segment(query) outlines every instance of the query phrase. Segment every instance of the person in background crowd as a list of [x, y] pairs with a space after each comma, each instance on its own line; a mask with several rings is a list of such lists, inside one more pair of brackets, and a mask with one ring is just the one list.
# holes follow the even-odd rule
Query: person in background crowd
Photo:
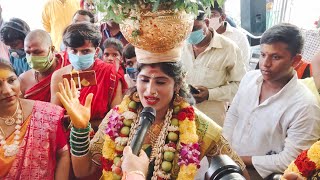
[[63, 41], [67, 48], [69, 59], [71, 64], [54, 72], [51, 82], [51, 103], [61, 105], [61, 104], [56, 95], [59, 89], [58, 83], [63, 81], [63, 75], [73, 73], [87, 71], [91, 70], [95, 71], [96, 77], [97, 85], [79, 88], [80, 94], [79, 100], [83, 105], [85, 102], [85, 98], [88, 94], [93, 93], [94, 97], [92, 101], [91, 112], [91, 123], [94, 130], [96, 130], [107, 112], [116, 105], [119, 104], [122, 98], [122, 88], [123, 86], [119, 80], [113, 64], [108, 64], [99, 59], [93, 57], [99, 52], [98, 46], [101, 40], [101, 35], [98, 29], [92, 23], [76, 23], [68, 26], [63, 35]]
[[24, 40], [26, 36], [30, 31], [28, 24], [24, 21], [20, 19], [16, 18], [12, 18], [7, 22], [3, 24], [0, 31], [1, 41], [6, 45], [10, 47], [9, 51], [10, 53], [10, 61], [12, 65], [14, 68], [15, 72], [18, 76], [24, 72], [30, 69], [26, 59], [26, 55], [24, 49]]
[[87, 11], [91, 12], [94, 17], [94, 22], [92, 23], [97, 23], [98, 21], [98, 15], [96, 11], [95, 2], [94, 4], [93, 0], [80, 0], [80, 8]]
[[42, 23], [44, 28], [50, 35], [53, 42], [53, 46], [57, 48], [59, 48], [61, 44], [62, 40], [62, 35], [65, 28], [69, 25], [72, 18], [76, 11], [80, 9], [79, 1], [77, 0], [48, 0], [44, 6], [42, 13]]
[[246, 72], [244, 61], [241, 55], [241, 51], [237, 45], [229, 39], [208, 28], [209, 19], [205, 19], [205, 14], [202, 6], [199, 6], [200, 12], [197, 18], [194, 22], [193, 30], [185, 44], [182, 55], [181, 60], [187, 72], [187, 77], [186, 79], [187, 83], [198, 89], [198, 93], [194, 93], [193, 95], [197, 103], [196, 107], [207, 115], [222, 127], [226, 112], [227, 102], [231, 102], [238, 89], [240, 81]]
[[243, 33], [238, 29], [231, 26], [226, 19], [226, 15], [224, 6], [220, 7], [216, 0], [215, 2], [214, 0], [214, 6], [211, 6], [210, 11], [211, 9], [211, 13], [209, 17], [209, 27], [213, 29], [218, 33], [224, 36], [229, 38], [238, 45], [238, 46], [241, 50], [243, 59], [245, 60], [246, 67], [249, 68], [250, 52], [250, 47], [249, 42], [245, 34]]
[[123, 57], [126, 70], [126, 75], [125, 73], [124, 78], [129, 87], [131, 87], [135, 86], [135, 84], [137, 73], [137, 66], [138, 64], [135, 51], [135, 47], [131, 44], [127, 44], [124, 48], [123, 53]]
[[[102, 36], [101, 44], [102, 46], [105, 41], [105, 40], [109, 38], [113, 38], [117, 39], [121, 41], [123, 46], [125, 46], [129, 43], [128, 42], [124, 37], [120, 30], [119, 24], [111, 20], [110, 20], [105, 23], [101, 24], [100, 29]], [[104, 48], [102, 47], [101, 47], [102, 49]]]
[[282, 173], [301, 151], [308, 148], [320, 138], [320, 110], [317, 100], [312, 94], [298, 79], [293, 67], [295, 63], [301, 60], [301, 51], [303, 44], [303, 40], [302, 35], [298, 27], [290, 24], [280, 24], [272, 27], [265, 32], [260, 41], [261, 45], [260, 70], [252, 71], [248, 72], [241, 81], [238, 91], [228, 111], [223, 128], [223, 133], [233, 148], [241, 157], [247, 166], [253, 168], [251, 176], [257, 171], [260, 175], [251, 179], [258, 179], [265, 178], [273, 173]]
[[113, 64], [117, 73], [118, 77], [119, 81], [120, 80], [124, 90], [127, 89], [127, 84], [124, 78], [124, 73], [125, 75], [123, 64], [123, 60], [122, 55], [123, 47], [122, 42], [114, 38], [108, 38], [103, 44], [104, 49], [103, 53], [103, 57], [102, 60], [107, 63], [112, 64]]
[[[5, 59], [3, 60], [8, 60], [9, 62], [9, 52], [8, 47], [2, 42], [4, 41], [0, 41], [0, 58]], [[4, 23], [4, 21], [2, 15], [2, 8], [0, 4], [0, 30], [1, 28]]]
[[[90, 23], [94, 23], [94, 17], [92, 13], [86, 10], [78, 10], [74, 15], [72, 20], [72, 24], [77, 23], [86, 22]], [[61, 42], [60, 49], [61, 52], [65, 52], [66, 50], [66, 46], [62, 43], [64, 42]], [[100, 54], [100, 51], [99, 52]]]
[[93, 14], [89, 11], [85, 10], [78, 10], [74, 15], [72, 21], [73, 25], [75, 23], [83, 22], [87, 22], [94, 23], [95, 22], [95, 18]]
[[42, 179], [50, 179], [67, 180], [70, 166], [70, 159], [67, 142], [62, 129], [61, 120], [64, 114], [64, 110], [60, 107], [45, 102], [22, 99], [20, 97], [20, 83], [17, 76], [8, 61], [0, 60], [0, 143], [0, 179], [8, 180], [19, 179], [31, 179], [35, 180]]
[[24, 43], [24, 47], [26, 54], [27, 61], [29, 65], [32, 69], [24, 73], [19, 76], [21, 87], [21, 91], [24, 98], [29, 99], [50, 102], [51, 98], [50, 86], [52, 73], [70, 63], [59, 54], [55, 54], [51, 39], [49, 35], [46, 31], [40, 30], [34, 30], [29, 33], [26, 37]]

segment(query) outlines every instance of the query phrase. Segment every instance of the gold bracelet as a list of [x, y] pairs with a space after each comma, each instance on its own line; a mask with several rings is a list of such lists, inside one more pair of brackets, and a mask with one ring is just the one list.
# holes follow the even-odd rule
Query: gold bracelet
[[130, 172], [126, 174], [125, 179], [128, 180], [128, 176], [131, 174], [135, 174], [140, 175], [144, 178], [142, 179], [146, 179], [146, 178], [143, 172], [141, 171], [130, 171]]

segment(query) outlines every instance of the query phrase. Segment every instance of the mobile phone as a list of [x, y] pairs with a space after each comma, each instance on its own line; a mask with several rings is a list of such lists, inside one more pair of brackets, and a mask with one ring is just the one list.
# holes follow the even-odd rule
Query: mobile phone
[[190, 93], [193, 94], [198, 94], [201, 92], [193, 86], [189, 84], [188, 87], [189, 85]]
[[70, 84], [71, 78], [75, 81], [76, 87], [81, 89], [83, 87], [93, 86], [97, 84], [96, 75], [95, 71], [93, 70], [89, 70], [91, 71], [74, 72], [69, 74], [64, 74], [62, 77], [67, 79], [69, 82]]

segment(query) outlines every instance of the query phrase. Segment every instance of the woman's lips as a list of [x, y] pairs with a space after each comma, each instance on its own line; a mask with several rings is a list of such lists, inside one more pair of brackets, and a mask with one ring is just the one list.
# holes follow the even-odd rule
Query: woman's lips
[[8, 102], [13, 101], [15, 97], [16, 96], [10, 96], [5, 98], [4, 98], [1, 100]]
[[158, 103], [160, 99], [152, 96], [147, 96], [143, 97], [145, 98], [147, 104], [150, 105], [154, 105]]

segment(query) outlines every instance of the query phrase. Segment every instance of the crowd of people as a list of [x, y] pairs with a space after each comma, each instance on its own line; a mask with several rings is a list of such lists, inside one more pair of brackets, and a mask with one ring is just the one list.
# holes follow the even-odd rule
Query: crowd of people
[[[320, 83], [320, 53], [313, 58], [311, 65], [300, 57], [304, 42], [300, 29], [295, 25], [283, 23], [273, 26], [264, 32], [260, 41], [261, 52], [258, 69], [249, 71], [250, 46], [246, 36], [229, 22], [224, 7], [215, 2], [210, 9], [210, 13], [200, 5], [190, 34], [179, 48], [181, 55], [177, 60], [177, 54], [163, 52], [164, 60], [153, 55], [148, 55], [149, 60], [142, 59], [144, 51], [135, 51], [135, 47], [127, 41], [121, 32], [119, 24], [111, 20], [101, 23], [93, 0], [48, 0], [43, 9], [42, 17], [43, 29], [31, 30], [26, 22], [18, 18], [13, 18], [5, 22], [1, 17], [2, 10], [0, 5], [0, 179], [10, 180], [15, 179], [115, 179], [203, 179], [211, 158], [221, 154], [228, 155], [241, 169], [245, 178], [254, 180], [270, 178], [274, 174], [283, 174], [291, 162], [303, 151], [307, 149], [320, 138], [320, 99], [319, 95]], [[139, 157], [133, 154], [130, 145], [139, 125], [139, 115], [144, 107], [152, 107], [156, 110], [155, 120], [148, 131]], [[300, 174], [288, 173], [283, 178], [288, 180], [303, 179]]]

